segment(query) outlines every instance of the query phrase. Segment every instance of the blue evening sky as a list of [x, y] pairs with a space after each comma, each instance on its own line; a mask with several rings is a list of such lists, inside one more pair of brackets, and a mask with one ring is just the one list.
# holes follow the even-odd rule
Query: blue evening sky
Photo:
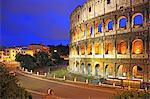
[[65, 44], [63, 45], [69, 44], [69, 23], [70, 25], [69, 18], [71, 13], [78, 5], [82, 5], [86, 0], [0, 0], [1, 15], [0, 16], [0, 31], [0, 45], [6, 46], [23, 45], [27, 45], [33, 43], [42, 43], [48, 45], [52, 45]]

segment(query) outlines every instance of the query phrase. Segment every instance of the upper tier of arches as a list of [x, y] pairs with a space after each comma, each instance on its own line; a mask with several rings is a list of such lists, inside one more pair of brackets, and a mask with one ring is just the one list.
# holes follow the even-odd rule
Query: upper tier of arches
[[111, 18], [101, 20], [103, 19], [97, 19], [93, 21], [89, 21], [88, 23], [84, 23], [79, 26], [74, 28], [71, 32], [71, 42], [74, 42], [85, 39], [85, 38], [96, 37], [99, 35], [103, 35], [105, 33], [106, 36], [109, 32], [109, 34], [112, 35], [116, 33], [115, 31], [121, 31], [126, 30], [131, 28], [135, 28], [139, 29], [140, 27], [144, 27], [150, 22], [147, 20], [147, 16], [146, 18], [143, 13], [134, 13], [131, 17], [131, 19], [130, 19], [126, 16], [124, 15], [120, 16], [119, 15], [117, 19]]

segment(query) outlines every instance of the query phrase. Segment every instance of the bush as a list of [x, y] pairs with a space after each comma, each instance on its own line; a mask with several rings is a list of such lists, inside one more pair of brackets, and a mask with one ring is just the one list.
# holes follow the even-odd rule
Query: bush
[[24, 89], [17, 84], [18, 80], [17, 79], [14, 75], [11, 75], [7, 69], [6, 69], [4, 65], [0, 64], [0, 99], [17, 99], [17, 98], [21, 99], [25, 99], [30, 96], [30, 99], [33, 97]]
[[150, 93], [148, 92], [141, 91], [135, 90], [127, 90], [120, 92], [115, 95], [114, 98], [115, 99], [150, 99]]
[[98, 80], [102, 83], [103, 83], [107, 80], [105, 78], [101, 78]]

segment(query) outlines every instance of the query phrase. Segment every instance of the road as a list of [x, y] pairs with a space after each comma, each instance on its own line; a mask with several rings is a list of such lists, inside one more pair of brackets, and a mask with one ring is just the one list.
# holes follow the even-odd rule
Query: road
[[[100, 88], [97, 90], [95, 90], [91, 88], [78, 87], [72, 86], [65, 84], [58, 83], [47, 81], [40, 79], [35, 78], [26, 76], [24, 75], [17, 74], [17, 78], [19, 79], [19, 84], [25, 88], [29, 90], [36, 91], [40, 92], [45, 93], [47, 92], [48, 88], [52, 88], [53, 89], [56, 96], [61, 97], [67, 99], [109, 99], [113, 97], [114, 93], [116, 93], [116, 90], [115, 90], [111, 88]], [[37, 99], [41, 99], [42, 97], [43, 96], [33, 94], [34, 98]]]

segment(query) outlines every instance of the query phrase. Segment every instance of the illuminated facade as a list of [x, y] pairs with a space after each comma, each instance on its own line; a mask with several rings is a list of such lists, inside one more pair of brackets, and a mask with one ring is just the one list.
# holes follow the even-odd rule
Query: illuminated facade
[[42, 44], [32, 44], [28, 46], [28, 49], [33, 50], [34, 53], [40, 52], [44, 51], [42, 52], [45, 52], [49, 54], [49, 47], [46, 46]]
[[24, 55], [27, 54], [33, 56], [33, 54], [34, 54], [32, 50], [25, 49], [19, 48], [8, 48], [6, 49], [2, 50], [4, 51], [0, 51], [0, 61], [9, 61], [7, 62], [11, 61], [15, 61], [17, 53], [18, 54], [19, 53]]
[[150, 39], [150, 10], [149, 6], [150, 6], [149, 0], [89, 0], [82, 6], [78, 6], [72, 13], [70, 17], [70, 37], [71, 41], [70, 43], [69, 68], [68, 68], [71, 72], [78, 73], [85, 75], [98, 77], [98, 76], [106, 78], [113, 78], [132, 79], [148, 81], [150, 78]]

